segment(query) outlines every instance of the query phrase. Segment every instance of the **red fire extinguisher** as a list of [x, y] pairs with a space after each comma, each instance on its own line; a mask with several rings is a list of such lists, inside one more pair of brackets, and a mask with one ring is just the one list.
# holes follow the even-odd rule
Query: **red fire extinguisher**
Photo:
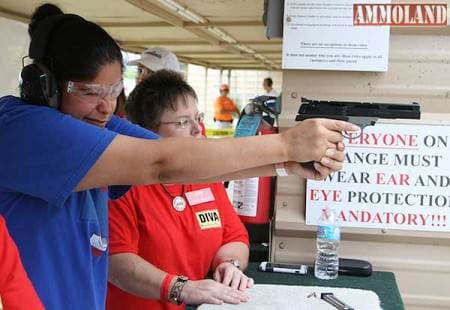
[[[273, 207], [275, 178], [273, 177], [256, 177], [240, 180], [234, 180], [233, 203], [235, 209], [244, 224], [264, 224], [269, 223]], [[279, 128], [274, 125], [277, 115], [274, 110], [267, 108], [268, 104], [275, 100], [275, 97], [261, 96], [253, 99], [243, 110], [235, 131], [235, 137], [272, 134], [277, 133]]]

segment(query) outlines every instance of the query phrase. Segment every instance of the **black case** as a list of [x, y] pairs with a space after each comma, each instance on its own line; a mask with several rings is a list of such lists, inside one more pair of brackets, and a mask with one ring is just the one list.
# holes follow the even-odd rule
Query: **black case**
[[370, 262], [362, 260], [354, 259], [350, 259], [340, 258], [339, 261], [339, 274], [344, 275], [365, 276], [370, 276], [372, 272], [372, 266]]

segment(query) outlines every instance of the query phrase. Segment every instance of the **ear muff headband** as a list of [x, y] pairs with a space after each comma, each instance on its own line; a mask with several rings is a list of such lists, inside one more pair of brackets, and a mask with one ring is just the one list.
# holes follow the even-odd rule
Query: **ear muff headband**
[[21, 98], [31, 103], [39, 105], [47, 105], [54, 108], [58, 108], [59, 104], [60, 96], [58, 84], [56, 79], [50, 70], [44, 64], [40, 63], [46, 56], [46, 48], [53, 32], [56, 28], [67, 21], [76, 19], [85, 21], [80, 16], [72, 14], [59, 14], [47, 17], [39, 23], [37, 27], [32, 33], [32, 39], [29, 48], [29, 57], [33, 59], [33, 63], [23, 68], [21, 74], [22, 83], [21, 88]]

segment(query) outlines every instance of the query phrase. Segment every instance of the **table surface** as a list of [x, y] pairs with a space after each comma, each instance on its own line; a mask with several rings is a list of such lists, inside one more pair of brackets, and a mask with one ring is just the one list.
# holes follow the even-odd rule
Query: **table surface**
[[[299, 275], [258, 271], [258, 267], [259, 263], [251, 262], [245, 273], [254, 279], [256, 284], [273, 284], [288, 285], [317, 286], [334, 287], [347, 288], [362, 289], [374, 291], [379, 297], [382, 309], [387, 310], [405, 310], [397, 284], [394, 273], [388, 272], [373, 271], [371, 276], [367, 277], [363, 277], [344, 275], [339, 275], [337, 279], [333, 280], [320, 280], [314, 277], [314, 273], [313, 268], [309, 267], [307, 275]], [[185, 309], [194, 309], [197, 307], [189, 306]]]
[[308, 268], [308, 275], [299, 275], [279, 273], [265, 272], [258, 271], [258, 263], [250, 263], [247, 269], [246, 274], [254, 279], [255, 283], [262, 284], [302, 285], [303, 286], [322, 286], [348, 288], [371, 290], [375, 292], [379, 296], [381, 303], [381, 307], [385, 310], [399, 310], [404, 309], [403, 303], [397, 284], [394, 273], [388, 272], [373, 271], [371, 276], [367, 277], [363, 277], [344, 275], [339, 275], [337, 279], [333, 280], [320, 280], [314, 277], [314, 273], [313, 268]]

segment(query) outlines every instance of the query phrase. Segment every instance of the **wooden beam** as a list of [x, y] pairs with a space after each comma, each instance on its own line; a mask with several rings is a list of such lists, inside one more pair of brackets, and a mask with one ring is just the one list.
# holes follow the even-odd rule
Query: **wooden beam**
[[125, 45], [144, 46], [175, 46], [182, 45], [180, 46], [191, 45], [197, 45], [201, 46], [206, 45], [210, 45], [209, 43], [205, 41], [195, 40], [141, 40], [137, 41], [121, 41], [121, 43]]
[[250, 40], [246, 41], [242, 41], [238, 42], [241, 44], [248, 45], [282, 45], [282, 41], [264, 40]]
[[[242, 53], [238, 48], [234, 46], [229, 44], [225, 44], [218, 39], [214, 36], [209, 33], [208, 30], [200, 28], [189, 28], [185, 27], [186, 23], [182, 18], [162, 8], [158, 5], [156, 0], [125, 0], [129, 3], [151, 14], [159, 17], [171, 24], [175, 26], [189, 31], [194, 34], [198, 37], [208, 42], [212, 45], [219, 46], [223, 49], [231, 53], [238, 54], [245, 58], [252, 58], [252, 56], [246, 53]], [[238, 42], [239, 44], [243, 44], [242, 42]], [[137, 45], [142, 45], [140, 44], [134, 44]]]
[[158, 6], [153, 4], [148, 1], [144, 0], [127, 0], [125, 1], [129, 3], [140, 9], [153, 15], [159, 17], [164, 20], [168, 23], [174, 26], [183, 28], [184, 24], [183, 20], [177, 16], [166, 11]]
[[0, 7], [0, 16], [5, 18], [28, 24], [30, 20], [30, 16], [27, 15], [22, 13], [17, 12], [7, 9], [3, 7]]
[[199, 31], [198, 29], [191, 29], [189, 30], [185, 28], [185, 23], [182, 18], [174, 14], [170, 13], [164, 9], [152, 3], [151, 0], [125, 0], [129, 3], [143, 10], [164, 20], [174, 26], [185, 29], [193, 33], [200, 38], [208, 42], [213, 45], [218, 45], [220, 41], [214, 37], [208, 34], [203, 31]]
[[[186, 39], [188, 40], [148, 40], [126, 41], [121, 41], [125, 44], [136, 45], [203, 45], [207, 44], [207, 42], [200, 40]], [[280, 45], [283, 43], [280, 41], [272, 41], [266, 40], [268, 41], [258, 40], [251, 40], [247, 41], [239, 41], [238, 44], [245, 45], [268, 45], [272, 46], [276, 45]], [[224, 42], [220, 42], [212, 45], [221, 46], [232, 46], [234, 45]]]
[[199, 65], [210, 68], [217, 69], [222, 69], [222, 66], [217, 64], [209, 63], [211, 62], [201, 61], [185, 57], [179, 56], [177, 56], [180, 61], [186, 63]]
[[[175, 27], [171, 23], [164, 21], [155, 21], [151, 22], [147, 21], [135, 22], [127, 22], [107, 21], [102, 22], [97, 22], [100, 26], [108, 28], [142, 28], [153, 27], [151, 28], [160, 27]], [[246, 26], [250, 27], [257, 26], [263, 26], [262, 21], [250, 20], [244, 21], [225, 21], [209, 22], [200, 24], [193, 22], [183, 22], [185, 28], [196, 28], [219, 27], [242, 27]]]
[[250, 27], [259, 26], [264, 26], [263, 22], [259, 20], [243, 20], [239, 21], [210, 21], [207, 23], [200, 24], [192, 22], [186, 22], [186, 27], [191, 28], [213, 27], [242, 27], [246, 26]]
[[[241, 51], [232, 45], [221, 41], [207, 31], [205, 27], [225, 27], [262, 26], [262, 22], [257, 20], [229, 21], [208, 22], [203, 24], [198, 24], [191, 22], [186, 22], [180, 17], [165, 10], [154, 4], [152, 0], [125, 0], [128, 2], [151, 14], [163, 19], [165, 21], [151, 22], [97, 22], [102, 27], [119, 27], [123, 28], [150, 27], [179, 27], [194, 34], [202, 40], [154, 40], [132, 41], [123, 41], [119, 43], [124, 50], [140, 53], [145, 50], [145, 46], [168, 46], [191, 45], [200, 46], [211, 45], [220, 47], [223, 51], [199, 52], [185, 52], [183, 57], [181, 52], [176, 53], [187, 61], [208, 67], [217, 66], [217, 64], [207, 62], [188, 57], [185, 55], [194, 55], [223, 54], [225, 60], [231, 58], [226, 58], [227, 53], [238, 55], [252, 62], [263, 62], [260, 60], [256, 60], [250, 55]], [[0, 8], [0, 16], [23, 23], [29, 23], [30, 16], [1, 7]], [[246, 45], [280, 45], [282, 41], [242, 41], [237, 44]], [[265, 52], [257, 52], [264, 55]]]
[[109, 21], [105, 22], [97, 22], [98, 25], [105, 28], [145, 28], [152, 27], [150, 28], [161, 27], [172, 27], [174, 26], [169, 23], [164, 21], [150, 22], [120, 22]]
[[224, 69], [237, 70], [263, 70], [276, 71], [280, 71], [281, 69], [281, 67], [272, 67], [263, 65], [257, 66], [253, 65], [243, 66], [244, 65], [234, 66], [232, 65], [228, 66], [224, 65]]
[[253, 59], [253, 61], [246, 59], [241, 58], [239, 59], [224, 59], [220, 60], [214, 59], [209, 58], [208, 61], [209, 62], [213, 64], [218, 64], [216, 63], [223, 64], [239, 64], [253, 63], [258, 63], [261, 61], [258, 59]]

